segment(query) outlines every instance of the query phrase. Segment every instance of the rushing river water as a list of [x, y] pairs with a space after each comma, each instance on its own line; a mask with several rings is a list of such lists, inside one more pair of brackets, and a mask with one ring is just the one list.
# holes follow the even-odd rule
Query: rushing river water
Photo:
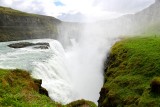
[[35, 49], [32, 47], [30, 47], [15, 49], [9, 47], [6, 45], [13, 43], [18, 43], [16, 42], [18, 41], [11, 42], [6, 42], [0, 43], [0, 68], [4, 68], [15, 69], [15, 68], [24, 69], [29, 71], [33, 77], [38, 78], [43, 80], [42, 86], [46, 88], [48, 90], [49, 94], [49, 95], [53, 100], [64, 103], [67, 103], [74, 100], [76, 96], [74, 94], [73, 87], [72, 89], [72, 84], [69, 72], [66, 66], [65, 61], [65, 53], [63, 48], [59, 42], [55, 40], [47, 39], [43, 39], [45, 40], [33, 40], [19, 41], [17, 42], [31, 42], [35, 43], [40, 42], [49, 42], [50, 46], [50, 48], [48, 49]]
[[[28, 70], [34, 78], [42, 79], [42, 86], [48, 90], [50, 98], [54, 100], [55, 101], [65, 104], [75, 100], [81, 99], [85, 99], [93, 101], [94, 101], [96, 104], [99, 97], [99, 93], [101, 88], [103, 84], [103, 73], [100, 69], [103, 64], [102, 60], [103, 58], [102, 57], [92, 58], [94, 57], [97, 50], [94, 50], [97, 48], [94, 48], [90, 50], [90, 54], [88, 54], [88, 49], [91, 47], [87, 47], [79, 46], [73, 39], [73, 45], [74, 46], [69, 49], [64, 50], [62, 46], [57, 40], [47, 39], [39, 39], [35, 40], [25, 40], [21, 41], [3, 42], [0, 43], [0, 68], [14, 69], [16, 68]], [[36, 49], [32, 47], [21, 48], [15, 49], [8, 47], [7, 45], [12, 43], [16, 43], [19, 42], [30, 42], [34, 43], [41, 42], [48, 42], [50, 45], [49, 49]], [[77, 47], [81, 47], [82, 48], [77, 48]]]

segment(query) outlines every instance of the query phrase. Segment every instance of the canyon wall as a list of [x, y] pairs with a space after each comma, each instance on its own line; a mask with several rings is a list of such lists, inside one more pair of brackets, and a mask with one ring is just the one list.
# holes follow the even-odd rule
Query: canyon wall
[[0, 41], [9, 41], [18, 40], [33, 39], [48, 38], [52, 38], [56, 39], [58, 35], [58, 32], [57, 27], [61, 22], [61, 21], [53, 17], [38, 15], [26, 13], [20, 11], [14, 10], [10, 8], [0, 7]]

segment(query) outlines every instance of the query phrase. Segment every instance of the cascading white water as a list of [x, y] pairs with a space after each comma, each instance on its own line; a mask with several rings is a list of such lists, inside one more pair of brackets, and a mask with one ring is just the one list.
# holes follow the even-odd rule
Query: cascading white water
[[75, 92], [76, 90], [76, 95], [78, 95], [76, 99], [86, 99], [92, 101], [94, 101], [97, 105], [97, 102], [99, 98], [99, 93], [102, 87], [103, 83], [103, 73], [104, 61], [110, 48], [114, 42], [115, 42], [114, 37], [106, 37], [108, 36], [104, 34], [102, 27], [101, 27], [94, 24], [87, 26], [87, 24], [82, 32], [81, 30], [82, 36], [81, 34], [77, 43], [76, 40], [72, 39], [71, 38], [71, 42], [73, 46], [69, 48], [66, 52], [67, 64], [70, 74], [71, 72], [71, 77], [73, 81], [73, 88]]
[[42, 86], [47, 89], [48, 93], [49, 91], [49, 96], [55, 101], [60, 102], [64, 104], [80, 99], [84, 99], [92, 101], [94, 101], [96, 104], [99, 97], [99, 93], [103, 83], [103, 60], [105, 56], [107, 47], [103, 48], [101, 47], [105, 45], [109, 47], [110, 47], [112, 42], [107, 39], [108, 42], [104, 42], [108, 44], [102, 44], [105, 43], [101, 41], [101, 45], [98, 45], [96, 41], [93, 45], [93, 40], [89, 40], [89, 45], [87, 42], [88, 40], [83, 41], [77, 43], [74, 39], [71, 40], [73, 45], [69, 48], [65, 50], [64, 50], [62, 46], [58, 41], [49, 39], [40, 39], [38, 40], [25, 40], [28, 42], [49, 42], [50, 46], [50, 48], [45, 50], [39, 49], [35, 49], [32, 47], [23, 48], [19, 49], [14, 49], [7, 47], [7, 45], [13, 43], [17, 42], [18, 41], [12, 42], [8, 42], [0, 43], [0, 68], [9, 68], [13, 69], [16, 68], [25, 69], [30, 71], [33, 77], [40, 79], [42, 79]]
[[70, 73], [66, 65], [65, 54], [64, 50], [60, 43], [57, 41], [51, 41], [50, 44], [52, 55], [50, 59], [45, 62], [35, 62], [34, 65], [35, 66], [33, 70], [32, 75], [36, 78], [42, 79], [43, 81], [42, 86], [46, 88], [49, 93], [49, 96], [54, 100], [63, 103], [67, 103], [73, 101], [75, 98], [74, 91], [72, 87], [72, 82], [70, 77]]
[[[0, 68], [4, 68], [13, 69], [17, 68], [29, 70], [34, 78], [42, 79], [42, 86], [47, 89], [48, 93], [49, 91], [49, 96], [55, 101], [60, 102], [64, 104], [68, 103], [76, 99], [76, 95], [74, 92], [71, 78], [70, 77], [71, 74], [70, 73], [66, 65], [66, 61], [65, 54], [64, 50], [62, 46], [58, 41], [49, 39], [44, 39], [42, 40], [27, 40], [28, 43], [29, 42], [49, 42], [50, 44], [50, 48], [46, 50], [39, 49], [35, 49], [32, 47], [23, 48], [19, 49], [14, 49], [7, 47], [7, 45], [13, 43], [17, 42], [21, 42], [21, 41], [9, 42], [0, 43]], [[23, 42], [27, 42], [25, 41], [23, 41]]]

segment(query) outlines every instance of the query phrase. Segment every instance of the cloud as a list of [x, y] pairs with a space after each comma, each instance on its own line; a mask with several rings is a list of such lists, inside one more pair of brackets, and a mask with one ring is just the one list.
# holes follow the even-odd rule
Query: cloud
[[71, 21], [78, 22], [82, 22], [86, 21], [86, 18], [84, 14], [80, 13], [71, 14], [67, 13], [68, 14], [63, 13], [62, 15], [58, 16], [59, 19], [64, 21], [68, 21], [73, 22]]
[[140, 10], [145, 8], [151, 4], [154, 3], [155, 0], [101, 0], [101, 2], [98, 1], [98, 0], [94, 1], [101, 7], [102, 7], [103, 10], [110, 11], [118, 12], [123, 13], [133, 13]]
[[0, 0], [0, 5], [3, 6], [9, 7], [23, 11], [31, 13], [53, 16], [61, 19], [64, 20], [66, 19], [70, 21], [77, 21], [82, 19], [87, 18], [90, 20], [101, 20], [113, 18], [120, 16], [127, 13], [133, 13], [138, 11], [148, 6], [155, 1], [153, 0]]

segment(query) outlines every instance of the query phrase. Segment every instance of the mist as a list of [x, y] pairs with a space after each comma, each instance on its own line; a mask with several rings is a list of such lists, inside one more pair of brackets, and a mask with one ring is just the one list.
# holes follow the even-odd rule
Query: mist
[[[77, 24], [73, 25], [68, 23], [65, 30], [64, 24], [63, 27], [59, 28], [64, 32], [59, 32], [60, 36], [59, 37], [59, 41], [66, 47], [65, 50], [66, 63], [71, 76], [72, 86], [73, 84], [73, 90], [75, 91], [76, 99], [74, 100], [82, 99], [86, 99], [92, 101], [97, 102], [99, 98], [99, 93], [103, 85], [104, 79], [103, 73], [104, 69], [104, 63], [106, 60], [106, 58], [111, 47], [118, 39], [113, 33], [111, 36], [111, 32], [110, 29], [105, 29], [103, 28], [103, 24], [99, 23], [95, 23]], [[79, 26], [76, 30], [75, 26]], [[77, 30], [77, 34], [72, 32], [76, 32]], [[73, 31], [72, 27], [73, 28], [75, 29]]]
[[[139, 12], [138, 13], [125, 15], [121, 17], [114, 19], [99, 21], [87, 23], [66, 23], [59, 26], [59, 40], [65, 48], [66, 64], [67, 67], [71, 77], [72, 85], [74, 91], [76, 96], [74, 100], [83, 99], [94, 101], [96, 104], [99, 98], [99, 93], [103, 85], [104, 79], [103, 73], [104, 71], [104, 64], [107, 59], [110, 49], [114, 43], [124, 37], [125, 37], [144, 34], [147, 31], [144, 29], [155, 23], [154, 19], [157, 20], [156, 17], [150, 15], [150, 12], [155, 11], [155, 5], [160, 5], [158, 4], [154, 4], [149, 7]], [[141, 18], [142, 16], [146, 16], [142, 19]], [[157, 15], [156, 11], [154, 15]], [[89, 17], [87, 17], [88, 21]]]

